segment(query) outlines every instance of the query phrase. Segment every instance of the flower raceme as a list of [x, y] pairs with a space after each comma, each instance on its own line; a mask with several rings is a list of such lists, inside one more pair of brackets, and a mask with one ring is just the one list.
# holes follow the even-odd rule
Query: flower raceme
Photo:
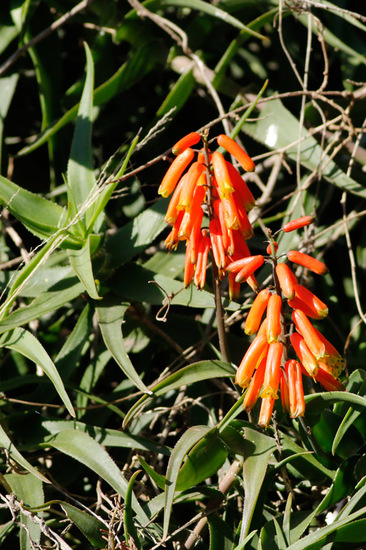
[[[236, 167], [218, 151], [210, 152], [204, 138], [198, 132], [191, 132], [178, 141], [171, 150], [176, 156], [166, 173], [157, 191], [164, 197], [172, 195], [165, 216], [165, 222], [173, 227], [165, 242], [166, 248], [170, 250], [175, 249], [181, 240], [186, 242], [186, 255], [184, 279], [184, 286], [188, 287], [193, 281], [199, 290], [203, 288], [206, 278], [206, 269], [209, 251], [217, 267], [220, 280], [228, 275], [230, 299], [237, 299], [240, 291], [240, 284], [245, 281], [256, 291], [258, 286], [254, 273], [264, 261], [263, 256], [252, 256], [245, 241], [253, 236], [253, 230], [247, 214], [255, 204], [254, 197]], [[216, 138], [217, 144], [233, 156], [245, 171], [253, 171], [255, 167], [254, 163], [244, 150], [230, 137], [222, 134]], [[247, 259], [248, 266], [243, 266], [236, 272], [231, 266], [243, 258]], [[203, 138], [205, 148], [196, 153], [193, 148]], [[208, 214], [207, 225], [204, 217], [204, 213]]]
[[[303, 376], [310, 377], [328, 391], [340, 391], [345, 389], [339, 379], [343, 365], [342, 357], [334, 347], [313, 324], [313, 319], [320, 321], [328, 315], [328, 308], [316, 295], [300, 283], [288, 263], [278, 263], [276, 254], [277, 250], [276, 243], [272, 242], [267, 248], [267, 252], [273, 265], [273, 287], [267, 287], [258, 292], [247, 315], [244, 328], [246, 334], [255, 336], [243, 357], [236, 374], [236, 383], [245, 390], [243, 406], [246, 411], [251, 411], [260, 397], [261, 401], [258, 424], [264, 428], [269, 424], [275, 402], [280, 392], [283, 410], [293, 418], [305, 415], [305, 405], [303, 383]], [[291, 250], [287, 255], [288, 260], [323, 275], [327, 272], [326, 265], [306, 254]], [[313, 217], [303, 217], [285, 225], [287, 232], [310, 225]], [[232, 263], [227, 267], [236, 273], [250, 265], [250, 259], [246, 258]]]

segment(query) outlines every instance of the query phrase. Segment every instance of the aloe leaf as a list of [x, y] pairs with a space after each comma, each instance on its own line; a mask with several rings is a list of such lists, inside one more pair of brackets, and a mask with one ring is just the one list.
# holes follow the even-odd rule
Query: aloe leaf
[[11, 458], [18, 464], [27, 471], [31, 473], [43, 482], [46, 483], [51, 483], [43, 475], [26, 460], [16, 448], [13, 443], [8, 436], [0, 424], [0, 447], [7, 450]]
[[126, 351], [125, 350], [121, 326], [123, 322], [124, 315], [130, 304], [117, 304], [111, 300], [105, 299], [101, 305], [96, 308], [99, 326], [104, 340], [105, 344], [118, 364], [126, 375], [139, 389], [145, 393], [151, 394], [151, 391], [145, 385], [136, 371]]
[[276, 444], [273, 439], [253, 429], [245, 427], [245, 438], [243, 446], [244, 457], [243, 472], [245, 496], [241, 530], [240, 537], [241, 542], [249, 533], [250, 525], [258, 498], [265, 476], [270, 456], [276, 448]]
[[93, 546], [93, 548], [99, 548], [101, 549], [105, 547], [106, 542], [101, 533], [103, 529], [106, 530], [106, 525], [95, 517], [82, 510], [63, 501], [58, 501], [58, 502], [68, 517], [85, 536]]
[[133, 520], [133, 511], [132, 507], [133, 487], [135, 481], [137, 477], [141, 472], [141, 470], [137, 470], [131, 477], [129, 481], [127, 490], [126, 494], [124, 511], [123, 515], [124, 521], [124, 530], [126, 543], [132, 545], [132, 543], [135, 550], [141, 550], [141, 546], [138, 535], [136, 527]]
[[[4, 124], [16, 87], [19, 78], [19, 74], [14, 74], [9, 77], [0, 78], [0, 167], [1, 165], [3, 140]], [[0, 26], [0, 35], [2, 31]]]
[[[196, 382], [208, 379], [229, 376], [235, 376], [236, 369], [227, 363], [216, 361], [202, 361], [188, 365], [181, 369], [160, 382], [151, 387], [151, 390], [155, 396], [163, 395], [167, 392], [178, 388], [185, 384], [190, 385]], [[152, 401], [150, 397], [145, 395], [136, 402], [126, 415], [124, 422], [124, 427], [127, 426], [135, 414], [143, 408], [146, 403]]]
[[185, 457], [191, 448], [207, 434], [211, 431], [211, 428], [204, 426], [195, 426], [188, 429], [179, 440], [173, 450], [168, 464], [166, 476], [165, 501], [163, 529], [163, 541], [167, 536], [169, 527], [171, 512], [179, 471], [182, 463]]
[[68, 411], [73, 416], [75, 416], [75, 412], [71, 402], [66, 392], [61, 378], [54, 364], [40, 342], [33, 334], [22, 328], [17, 328], [5, 334], [0, 339], [0, 346], [14, 350], [31, 360], [41, 367], [45, 374], [48, 376]]
[[[247, 124], [242, 128], [246, 133], [270, 149], [274, 150], [285, 148], [287, 157], [296, 161], [298, 152], [298, 142], [300, 134], [299, 122], [284, 106], [280, 100], [274, 100], [265, 104], [261, 111], [260, 119], [256, 123]], [[321, 147], [314, 138], [303, 128], [301, 132], [302, 140], [300, 144], [300, 163], [311, 171], [320, 170], [323, 177], [329, 182], [335, 185], [343, 190], [362, 197], [366, 198], [366, 189], [360, 184], [347, 175], [326, 155], [324, 155]]]
[[312, 403], [313, 411], [317, 406], [324, 407], [327, 402], [336, 403], [342, 402], [349, 403], [362, 407], [366, 407], [366, 398], [356, 394], [340, 391], [333, 391], [331, 392], [327, 392], [315, 394], [310, 394], [305, 396], [305, 400], [306, 404]]
[[[71, 429], [75, 429], [81, 432], [85, 432], [97, 442], [106, 447], [119, 447], [134, 450], [132, 449], [154, 453], [161, 453], [165, 455], [171, 454], [168, 448], [147, 438], [118, 430], [90, 425], [85, 423], [73, 420], [46, 420], [42, 422], [42, 426], [51, 436], [65, 430]], [[44, 439], [46, 443], [50, 437], [48, 434]]]
[[[125, 63], [104, 83], [94, 90], [93, 99], [93, 105], [98, 106], [106, 103], [116, 95], [126, 90], [135, 84], [153, 69], [159, 58], [159, 52], [154, 53], [152, 43], [148, 43], [139, 48], [129, 60]], [[18, 152], [18, 156], [29, 154], [42, 145], [62, 128], [74, 120], [77, 116], [80, 104], [78, 102], [58, 120], [41, 133], [34, 142], [28, 145]]]
[[[266, 37], [249, 28], [238, 19], [230, 15], [228, 12], [221, 9], [202, 0], [146, 0], [143, 4], [143, 6], [151, 11], [161, 10], [165, 7], [176, 6], [181, 6], [184, 8], [189, 8], [198, 11], [200, 11], [205, 14], [219, 19], [236, 28], [240, 29], [244, 29], [253, 36], [266, 40]], [[131, 18], [136, 16], [136, 11], [134, 10], [126, 14], [126, 19]]]
[[[105, 449], [85, 433], [70, 429], [57, 434], [46, 444], [55, 448], [61, 452], [73, 458], [89, 468], [103, 479], [125, 499], [128, 486], [128, 483], [115, 463]], [[132, 507], [141, 523], [146, 523], [148, 518], [135, 497], [132, 503]]]
[[162, 117], [168, 113], [172, 109], [174, 109], [174, 117], [184, 105], [190, 96], [194, 88], [195, 84], [195, 80], [193, 72], [193, 68], [190, 68], [181, 75], [171, 89], [169, 93], [162, 104], [159, 108], [157, 112], [157, 117]]
[[[85, 234], [85, 230], [94, 211], [94, 204], [91, 198], [91, 194], [95, 186], [95, 180], [93, 167], [92, 150], [92, 121], [93, 99], [94, 77], [94, 68], [92, 56], [88, 46], [85, 43], [86, 63], [86, 78], [78, 112], [68, 165], [67, 176], [68, 188], [69, 220], [77, 220], [75, 227], [77, 227], [82, 238]], [[79, 214], [84, 210], [85, 212], [85, 218]], [[88, 205], [88, 200], [92, 202]]]
[[[26, 475], [22, 475], [15, 473], [5, 475], [5, 478], [11, 487], [18, 500], [24, 503], [23, 506], [26, 508], [31, 508], [41, 506], [44, 502], [43, 483], [39, 478], [30, 473]], [[27, 515], [21, 512], [20, 515], [21, 521], [26, 527], [26, 529], [21, 529], [20, 534], [20, 550], [31, 550], [30, 540], [35, 544], [40, 544], [41, 532], [40, 525]]]
[[84, 246], [77, 250], [69, 250], [68, 252], [70, 263], [75, 273], [84, 286], [90, 297], [96, 300], [101, 299], [96, 288], [91, 259], [90, 244], [91, 236], [89, 235], [86, 239]]
[[[2, 176], [0, 176], [0, 204], [8, 209], [13, 216], [23, 223], [26, 228], [39, 238], [44, 239], [49, 238], [62, 228], [66, 222], [67, 216], [66, 211], [60, 206], [24, 189]], [[65, 239], [64, 244], [71, 246], [80, 246], [80, 242], [75, 238], [69, 235]], [[42, 211], [42, 216], [39, 215]]]
[[46, 314], [55, 310], [71, 301], [81, 294], [84, 290], [84, 286], [80, 283], [76, 277], [71, 277], [63, 280], [54, 286], [52, 290], [44, 293], [37, 298], [29, 305], [19, 308], [12, 312], [4, 318], [0, 320], [0, 334], [25, 324]]

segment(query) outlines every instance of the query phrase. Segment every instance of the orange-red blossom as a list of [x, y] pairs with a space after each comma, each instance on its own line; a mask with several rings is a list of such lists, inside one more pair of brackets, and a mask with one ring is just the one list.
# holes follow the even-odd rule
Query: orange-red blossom
[[[165, 222], [173, 227], [165, 242], [168, 251], [177, 247], [180, 241], [186, 241], [186, 255], [184, 281], [185, 288], [193, 281], [199, 289], [203, 288], [206, 278], [206, 270], [209, 249], [221, 279], [226, 276], [229, 267], [235, 260], [248, 257], [250, 253], [245, 241], [254, 234], [247, 213], [254, 205], [254, 198], [237, 169], [218, 151], [211, 152], [206, 149], [197, 152], [192, 148], [202, 139], [198, 132], [191, 132], [178, 141], [171, 150], [176, 156], [165, 174], [158, 191], [164, 198], [172, 194], [165, 217]], [[229, 298], [238, 298], [241, 283], [245, 281], [254, 289], [259, 288], [253, 272], [265, 261], [261, 258], [256, 259], [246, 271], [229, 276]], [[246, 171], [254, 171], [254, 163], [243, 149], [232, 139], [221, 134], [216, 141], [236, 158]], [[204, 213], [208, 215], [208, 221], [204, 217]]]

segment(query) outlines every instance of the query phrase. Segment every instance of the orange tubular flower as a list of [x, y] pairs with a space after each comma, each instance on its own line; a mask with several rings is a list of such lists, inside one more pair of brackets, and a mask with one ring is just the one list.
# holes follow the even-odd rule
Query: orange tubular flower
[[167, 171], [158, 189], [158, 193], [164, 197], [168, 197], [172, 193], [176, 186], [180, 178], [184, 171], [193, 159], [194, 155], [194, 151], [192, 149], [188, 148], [174, 159], [174, 160]]
[[228, 271], [229, 296], [229, 300], [232, 301], [237, 301], [240, 295], [240, 283], [235, 282], [235, 274]]
[[178, 235], [180, 228], [180, 226], [184, 216], [184, 211], [180, 211], [182, 212], [179, 212], [178, 217], [171, 231], [168, 236], [165, 240], [165, 246], [169, 252], [172, 248], [176, 249], [180, 239], [179, 239]]
[[291, 343], [301, 363], [311, 377], [315, 378], [319, 368], [318, 363], [314, 356], [309, 349], [303, 337], [299, 333], [295, 332], [290, 336]]
[[259, 292], [254, 301], [251, 307], [246, 320], [244, 330], [247, 335], [251, 335], [255, 334], [258, 330], [261, 323], [262, 317], [267, 307], [268, 302], [270, 298], [271, 294], [268, 288], [266, 288]]
[[254, 339], [247, 350], [237, 370], [235, 379], [235, 383], [244, 388], [248, 386], [254, 372], [259, 362], [267, 353], [268, 345], [266, 337], [263, 334], [259, 335], [259, 333]]
[[194, 218], [192, 227], [189, 239], [191, 242], [191, 256], [190, 258], [192, 263], [195, 264], [197, 260], [198, 249], [201, 236], [201, 225], [203, 217], [203, 211], [201, 207], [197, 214]]
[[[316, 319], [320, 319], [325, 318], [328, 314], [328, 308], [318, 297], [305, 287], [300, 284], [295, 284], [295, 300], [291, 301], [292, 302], [288, 301], [289, 305], [294, 309], [302, 309], [308, 316]], [[296, 305], [298, 302], [301, 306], [301, 303], [305, 304], [305, 308], [307, 308], [307, 311], [302, 307], [297, 307]], [[310, 313], [306, 312], [310, 311]]]
[[308, 216], [303, 216], [289, 222], [283, 225], [282, 230], [285, 232], [290, 232], [301, 228], [310, 225], [314, 219], [314, 217], [310, 215]]
[[172, 148], [172, 152], [175, 156], [180, 154], [188, 148], [189, 148], [196, 144], [200, 141], [201, 137], [199, 133], [195, 132], [191, 132], [179, 140]]
[[251, 259], [245, 267], [238, 272], [235, 278], [236, 282], [237, 282], [241, 283], [246, 281], [264, 262], [264, 257], [261, 255], [255, 255], [257, 256], [252, 256]]
[[270, 422], [273, 409], [275, 401], [275, 399], [271, 397], [264, 397], [262, 399], [259, 417], [258, 424], [261, 427], [268, 427], [268, 426]]
[[226, 163], [230, 179], [235, 191], [238, 195], [246, 211], [249, 212], [255, 205], [255, 200], [253, 195], [245, 182], [235, 167], [231, 163], [227, 161]]
[[277, 400], [278, 395], [277, 395], [279, 384], [281, 372], [281, 366], [283, 350], [283, 345], [279, 342], [269, 343], [269, 345], [266, 362], [265, 377], [264, 375], [263, 389], [261, 395], [262, 398], [266, 398], [270, 397]]
[[191, 261], [191, 242], [188, 240], [186, 244], [185, 264], [184, 275], [184, 288], [188, 287], [192, 281], [194, 276], [194, 265]]
[[197, 259], [194, 276], [194, 281], [198, 289], [200, 290], [204, 287], [206, 278], [206, 272], [208, 256], [211, 245], [211, 242], [207, 232], [207, 230], [201, 230], [201, 234], [198, 247], [197, 255]]
[[243, 403], [243, 409], [249, 412], [252, 410], [258, 399], [262, 388], [265, 373], [266, 363], [266, 357], [263, 357], [255, 371], [246, 392]]
[[244, 207], [241, 203], [237, 198], [235, 192], [233, 195], [233, 199], [235, 203], [238, 214], [239, 220], [239, 229], [241, 234], [244, 239], [250, 239], [253, 235], [253, 229], [248, 217], [248, 216]]
[[245, 171], [250, 172], [255, 171], [255, 165], [253, 161], [249, 156], [233, 139], [228, 136], [224, 134], [220, 134], [217, 138], [218, 145], [222, 147], [232, 155], [241, 165]]
[[212, 153], [212, 164], [214, 173], [217, 183], [220, 194], [220, 198], [228, 198], [234, 191], [229, 175], [226, 162], [222, 154], [217, 151]]
[[338, 377], [340, 374], [343, 368], [344, 361], [342, 357], [333, 345], [316, 329], [315, 330], [320, 339], [325, 345], [326, 357], [322, 358], [322, 362], [328, 366], [326, 370], [330, 371], [333, 376]]
[[285, 365], [285, 370], [287, 378], [288, 385], [289, 399], [289, 410], [291, 418], [296, 418], [299, 416], [304, 416], [305, 411], [304, 390], [303, 392], [302, 373], [301, 366], [299, 362], [292, 359], [287, 361]]
[[267, 339], [269, 343], [277, 342], [279, 337], [281, 333], [281, 318], [282, 300], [280, 296], [276, 294], [271, 294], [268, 302], [267, 309], [267, 317], [268, 321], [267, 332]]
[[181, 191], [185, 184], [187, 176], [187, 174], [184, 174], [178, 183], [170, 200], [166, 213], [164, 220], [167, 224], [174, 225], [178, 217], [180, 211], [177, 207], [180, 199], [180, 195]]
[[295, 294], [295, 286], [298, 282], [295, 275], [287, 264], [283, 263], [278, 263], [275, 269], [278, 281], [282, 291], [283, 295], [288, 299], [294, 298]]
[[303, 311], [295, 309], [292, 314], [292, 319], [295, 324], [297, 330], [303, 337], [309, 349], [316, 359], [318, 360], [323, 358], [327, 355], [324, 342], [320, 338], [318, 333], [313, 326]]
[[233, 193], [227, 198], [223, 197], [220, 201], [222, 203], [225, 223], [227, 229], [232, 229], [236, 230], [240, 229], [241, 224], [240, 223], [239, 215], [238, 210], [236, 204], [234, 200]]
[[195, 188], [193, 195], [192, 202], [192, 206], [190, 211], [186, 211], [182, 210], [184, 214], [179, 230], [178, 237], [182, 239], [188, 239], [190, 235], [195, 219], [201, 215], [202, 210], [201, 206], [205, 195], [205, 189], [200, 186]]
[[[266, 252], [268, 255], [272, 255], [272, 247], [270, 242], [267, 246], [266, 251]], [[274, 252], [277, 252], [278, 248], [278, 243], [274, 241], [273, 242]]]
[[214, 260], [216, 264], [219, 269], [225, 269], [226, 265], [226, 256], [223, 241], [223, 237], [221, 228], [218, 220], [214, 218], [210, 221], [209, 226], [211, 244]]
[[183, 209], [187, 211], [190, 211], [192, 207], [193, 195], [197, 185], [197, 182], [204, 169], [203, 165], [195, 161], [190, 167], [184, 179], [185, 181], [184, 185], [181, 189], [179, 199], [177, 206], [177, 210]]
[[283, 371], [281, 371], [280, 384], [280, 390], [282, 407], [283, 411], [289, 414], [290, 412], [289, 387], [288, 389], [288, 387], [287, 378]]
[[287, 253], [287, 258], [291, 261], [311, 270], [315, 273], [321, 275], [325, 275], [328, 271], [328, 269], [324, 263], [304, 253], [294, 250], [292, 250]]
[[319, 369], [317, 374], [316, 379], [327, 391], [345, 391], [345, 388], [342, 383], [335, 378], [332, 374], [328, 372], [322, 363], [320, 361], [319, 365]]

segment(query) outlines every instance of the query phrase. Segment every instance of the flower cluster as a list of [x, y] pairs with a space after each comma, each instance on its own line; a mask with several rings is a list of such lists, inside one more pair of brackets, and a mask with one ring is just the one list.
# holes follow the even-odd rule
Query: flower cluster
[[[274, 404], [280, 390], [283, 409], [293, 418], [304, 415], [305, 406], [302, 375], [311, 377], [329, 391], [336, 390], [344, 390], [344, 386], [337, 379], [341, 372], [343, 364], [342, 357], [334, 347], [313, 325], [310, 319], [321, 320], [327, 316], [328, 308], [317, 296], [299, 282], [294, 272], [286, 262], [278, 263], [276, 255], [277, 245], [272, 239], [267, 251], [271, 256], [267, 259], [273, 263], [273, 273], [274, 285], [273, 289], [265, 288], [258, 293], [246, 318], [245, 327], [246, 334], [255, 336], [247, 350], [238, 368], [236, 375], [236, 383], [246, 390], [243, 405], [245, 410], [251, 411], [260, 396], [262, 398], [259, 416], [259, 426], [265, 426], [269, 424]], [[308, 269], [317, 274], [322, 275], [328, 273], [325, 264], [309, 255], [292, 249], [287, 254], [287, 260]], [[312, 222], [312, 217], [306, 216], [283, 225], [283, 231], [290, 231], [307, 225]], [[291, 353], [297, 358], [289, 358]], [[289, 323], [287, 317], [292, 317]]]
[[[186, 256], [184, 276], [185, 288], [193, 281], [200, 290], [205, 284], [208, 256], [210, 249], [220, 279], [224, 278], [228, 270], [228, 266], [239, 259], [251, 257], [246, 241], [253, 235], [253, 230], [247, 214], [255, 204], [254, 197], [235, 166], [225, 158], [219, 150], [209, 151], [206, 137], [196, 132], [192, 132], [173, 145], [172, 151], [176, 156], [166, 173], [160, 185], [158, 192], [165, 198], [172, 194], [164, 220], [173, 227], [165, 242], [166, 248], [170, 250], [176, 248], [180, 240], [186, 241]], [[245, 171], [253, 171], [256, 166], [244, 150], [230, 137], [222, 134], [215, 139], [220, 147], [228, 152], [235, 158]], [[253, 289], [258, 289], [257, 281], [253, 275], [254, 267], [236, 278], [230, 270], [228, 274], [230, 299], [236, 299], [240, 291], [240, 283], [246, 280]], [[196, 153], [193, 148], [203, 138], [204, 148]], [[208, 217], [207, 227], [202, 227], [205, 212]]]

